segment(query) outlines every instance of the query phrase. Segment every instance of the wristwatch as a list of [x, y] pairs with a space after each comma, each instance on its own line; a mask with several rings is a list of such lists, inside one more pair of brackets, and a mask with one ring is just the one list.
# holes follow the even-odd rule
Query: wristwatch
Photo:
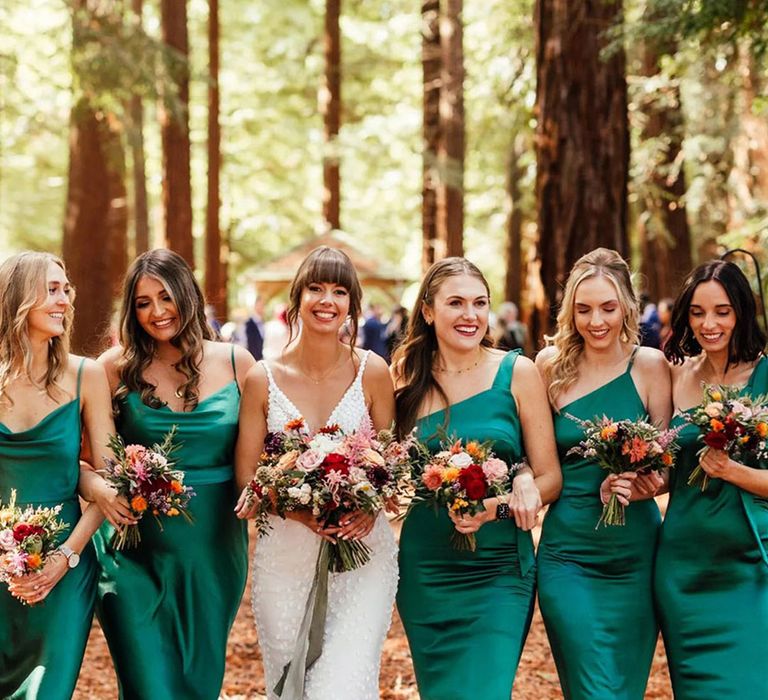
[[496, 520], [503, 520], [510, 519], [510, 511], [509, 504], [505, 502], [500, 502], [496, 508]]
[[79, 565], [80, 559], [80, 555], [69, 547], [65, 545], [61, 545], [56, 550], [60, 552], [65, 556], [67, 560], [67, 564], [69, 569], [73, 569]]

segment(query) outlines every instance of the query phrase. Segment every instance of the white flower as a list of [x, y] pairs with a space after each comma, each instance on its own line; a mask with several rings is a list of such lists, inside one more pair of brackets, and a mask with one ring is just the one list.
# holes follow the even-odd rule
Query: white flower
[[472, 464], [474, 460], [470, 455], [465, 452], [459, 452], [459, 453], [452, 455], [448, 461], [450, 465], [461, 469], [467, 467]]
[[12, 529], [7, 529], [0, 532], [0, 548], [1, 548], [7, 551], [12, 551], [15, 547], [15, 540]]
[[353, 487], [353, 492], [357, 494], [358, 493], [373, 495], [375, 491], [370, 483], [366, 481], [364, 481], [357, 484]]
[[723, 404], [720, 402], [711, 402], [705, 406], [704, 410], [707, 415], [713, 418], [716, 418], [720, 416], [723, 410]]
[[341, 449], [341, 441], [326, 434], [322, 433], [315, 435], [309, 443], [309, 447], [313, 450], [322, 454], [324, 457], [331, 453], [339, 453]]
[[742, 403], [738, 401], [733, 401], [731, 405], [731, 409], [733, 413], [745, 419], [749, 419], [753, 414], [751, 408]]
[[310, 484], [304, 484], [300, 487], [288, 487], [288, 493], [289, 497], [303, 505], [308, 505], [312, 499], [312, 494]]

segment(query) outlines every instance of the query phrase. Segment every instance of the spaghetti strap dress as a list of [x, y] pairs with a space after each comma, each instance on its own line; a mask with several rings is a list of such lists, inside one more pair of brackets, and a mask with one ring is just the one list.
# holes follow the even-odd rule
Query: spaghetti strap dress
[[[765, 666], [768, 650], [768, 499], [756, 496], [720, 479], [711, 479], [705, 491], [686, 482], [698, 462], [697, 452], [702, 447], [696, 426], [687, 425], [679, 435], [680, 449], [675, 466], [670, 473], [670, 500], [662, 530], [656, 562], [655, 593], [674, 693], [676, 700], [710, 700], [714, 698], [746, 700], [765, 700], [768, 696], [768, 673]], [[768, 393], [768, 358], [762, 357], [742, 392], [756, 397]], [[673, 425], [684, 424], [684, 415], [678, 414], [673, 419]]]
[[150, 445], [161, 442], [173, 426], [177, 426], [175, 468], [185, 471], [185, 484], [195, 491], [188, 508], [194, 520], [190, 524], [183, 518], [164, 518], [162, 531], [151, 516], [140, 520], [141, 542], [137, 548], [118, 551], [109, 545], [114, 528], [105, 522], [95, 539], [100, 566], [98, 615], [115, 665], [120, 694], [124, 700], [154, 700], [161, 698], [192, 700], [217, 700], [224, 677], [227, 640], [244, 590], [247, 573], [247, 534], [245, 522], [237, 519], [233, 511], [236, 500], [233, 464], [234, 449], [238, 430], [239, 390], [236, 378], [222, 388], [199, 402], [192, 412], [174, 412], [166, 407], [155, 409], [144, 404], [136, 392], [129, 393], [121, 404], [117, 428], [126, 444]]
[[554, 417], [554, 427], [563, 476], [563, 487], [559, 499], [551, 505], [544, 521], [538, 553], [538, 591], [540, 608], [566, 700], [642, 700], [649, 676], [658, 630], [652, 595], [653, 561], [660, 524], [659, 509], [653, 499], [633, 502], [626, 509], [626, 525], [596, 527], [602, 511], [598, 488], [607, 474], [597, 463], [587, 458], [566, 454], [584, 438], [584, 431], [569, 415], [585, 421], [604, 414], [616, 420], [643, 418], [647, 412], [631, 376], [634, 352], [625, 372], [613, 380], [562, 408]]
[[[68, 571], [41, 604], [26, 606], [11, 596], [4, 585], [0, 591], [0, 697], [15, 700], [69, 700], [74, 692], [92, 621], [96, 591], [96, 563], [93, 546], [89, 543], [81, 554], [79, 566]], [[78, 371], [76, 398], [58, 407], [29, 430], [13, 432], [0, 422], [0, 500], [7, 504], [12, 488], [17, 491], [17, 504], [50, 507], [62, 505], [60, 518], [70, 526], [59, 540], [64, 541], [79, 520], [81, 511], [77, 493], [81, 431], [80, 408], [80, 385], [83, 360]]]
[[[518, 663], [530, 625], [535, 595], [535, 563], [531, 533], [519, 530], [513, 520], [492, 521], [483, 525], [477, 533], [475, 553], [453, 549], [450, 538], [454, 527], [444, 508], [437, 513], [429, 504], [419, 504], [412, 508], [404, 522], [400, 542], [400, 579], [397, 598], [398, 608], [409, 642], [421, 700], [466, 700], [471, 697], [486, 700], [509, 700]], [[451, 405], [447, 416], [444, 410], [426, 416], [418, 422], [418, 435], [434, 453], [441, 448], [435, 435], [439, 427], [444, 426], [448, 436], [466, 440], [493, 441], [495, 454], [509, 464], [520, 462], [524, 457], [520, 420], [510, 386], [518, 351], [512, 351], [502, 359], [491, 388]]]

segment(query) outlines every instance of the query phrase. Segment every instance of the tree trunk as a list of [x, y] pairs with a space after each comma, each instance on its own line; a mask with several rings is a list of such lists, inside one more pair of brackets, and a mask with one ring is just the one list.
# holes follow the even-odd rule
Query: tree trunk
[[163, 173], [163, 202], [165, 214], [165, 245], [184, 257], [190, 265], [194, 267], [192, 224], [189, 118], [189, 80], [187, 16], [187, 0], [161, 0], [161, 18], [163, 42], [178, 53], [178, 60], [174, 62], [174, 79], [176, 83], [179, 106], [178, 114], [172, 114], [166, 109], [163, 114], [162, 127]]
[[220, 172], [221, 164], [219, 110], [220, 101], [219, 90], [219, 0], [209, 0], [208, 49], [209, 53], [208, 100], [208, 139], [207, 148], [208, 154], [206, 229], [205, 247], [206, 251], [205, 285], [207, 301], [215, 306], [217, 319], [224, 321], [227, 316], [227, 299], [226, 278], [223, 274], [220, 220]]
[[539, 216], [539, 251], [542, 280], [553, 318], [563, 284], [573, 263], [583, 254], [599, 246], [613, 248], [626, 257], [629, 253], [627, 229], [627, 197], [629, 142], [624, 52], [618, 50], [605, 60], [599, 54], [606, 44], [604, 33], [622, 17], [621, 0], [536, 0], [537, 54], [537, 192]]
[[319, 101], [324, 120], [325, 152], [323, 159], [324, 192], [323, 197], [323, 214], [327, 229], [340, 229], [340, 161], [338, 147], [338, 137], [341, 119], [341, 43], [340, 24], [341, 0], [326, 0], [324, 47], [325, 67], [324, 83], [322, 87]]
[[[143, 110], [142, 99], [140, 95], [133, 95], [130, 101], [129, 109], [130, 121], [130, 141], [132, 161], [134, 207], [134, 248], [136, 256], [149, 249], [149, 218], [145, 168], [145, 156], [143, 130]], [[143, 0], [132, 0], [132, 8], [141, 23], [143, 11]]]
[[422, 211], [422, 270], [426, 271], [435, 260], [435, 249], [437, 237], [437, 187], [439, 180], [438, 151], [440, 142], [440, 115], [439, 110], [442, 60], [440, 42], [440, 0], [423, 0], [421, 9], [422, 19], [423, 116]]
[[440, 121], [440, 134], [439, 161], [440, 181], [437, 193], [437, 242], [435, 252], [436, 259], [448, 256], [463, 256], [463, 178], [465, 147], [463, 89], [464, 80], [462, 11], [463, 0], [445, 0], [445, 9], [440, 21], [440, 36], [442, 59], [439, 106]]
[[521, 203], [520, 181], [523, 175], [523, 171], [520, 167], [520, 160], [524, 153], [527, 146], [525, 136], [517, 135], [514, 139], [509, 153], [507, 165], [507, 192], [509, 201], [510, 211], [507, 223], [506, 270], [504, 293], [505, 300], [512, 301], [521, 308], [522, 284], [524, 266], [522, 250], [522, 230], [524, 218]]
[[[692, 259], [691, 240], [684, 200], [686, 189], [682, 148], [683, 124], [679, 88], [675, 80], [648, 97], [643, 107], [646, 119], [642, 134], [643, 141], [653, 141], [658, 144], [650, 164], [652, 169], [644, 188], [643, 207], [639, 228], [641, 256], [641, 269], [645, 282], [645, 291], [653, 302], [665, 297], [674, 297], [685, 276], [690, 270]], [[660, 74], [660, 55], [673, 55], [676, 49], [675, 44], [663, 45], [647, 37], [642, 51], [642, 70], [644, 76], [651, 78]], [[652, 9], [647, 20], [653, 21]]]

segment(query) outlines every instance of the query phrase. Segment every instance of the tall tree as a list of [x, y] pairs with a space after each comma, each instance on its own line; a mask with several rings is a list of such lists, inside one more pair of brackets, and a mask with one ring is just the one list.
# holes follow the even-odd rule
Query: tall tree
[[522, 204], [521, 181], [525, 172], [521, 165], [522, 158], [528, 145], [528, 141], [523, 134], [518, 134], [513, 140], [508, 157], [507, 166], [507, 191], [509, 203], [509, 214], [507, 222], [506, 271], [504, 289], [504, 299], [512, 301], [520, 307], [523, 285], [523, 276], [525, 265], [523, 260], [522, 235], [524, 218]]
[[[64, 222], [62, 252], [68, 266], [70, 278], [78, 290], [77, 316], [73, 336], [73, 348], [75, 352], [94, 356], [107, 346], [112, 308], [112, 301], [125, 269], [127, 253], [127, 220], [124, 151], [117, 117], [103, 106], [91, 102], [87, 94], [82, 94], [77, 98], [71, 114], [70, 125], [68, 185]], [[102, 18], [94, 3], [84, 0], [77, 0], [74, 5], [73, 24], [73, 53], [87, 50], [87, 45], [97, 35]], [[80, 89], [90, 81], [87, 75], [80, 75], [78, 83]]]
[[225, 319], [227, 315], [227, 301], [226, 278], [222, 249], [220, 222], [220, 200], [221, 138], [219, 118], [220, 103], [219, 82], [219, 0], [209, 0], [208, 40], [209, 60], [208, 91], [208, 136], [207, 149], [208, 161], [207, 182], [205, 285], [207, 300], [215, 306], [217, 318]]
[[422, 24], [423, 117], [422, 198], [422, 268], [424, 272], [435, 260], [435, 249], [437, 237], [437, 185], [439, 181], [438, 152], [440, 141], [440, 111], [439, 113], [442, 58], [440, 40], [440, 0], [423, 0], [421, 8]]
[[[130, 122], [129, 135], [132, 165], [134, 206], [133, 216], [134, 220], [134, 248], [136, 256], [149, 249], [149, 220], [148, 203], [145, 168], [144, 127], [142, 96], [136, 93], [131, 96], [129, 108]], [[132, 8], [139, 26], [142, 24], [143, 6], [143, 0], [132, 0]]]
[[338, 138], [341, 120], [341, 39], [340, 26], [341, 0], [326, 0], [324, 43], [325, 73], [319, 101], [324, 121], [325, 151], [323, 157], [324, 190], [323, 195], [323, 215], [327, 229], [340, 229], [340, 159], [338, 147]]
[[434, 253], [437, 259], [447, 256], [463, 256], [464, 194], [464, 164], [465, 148], [463, 30], [462, 18], [463, 0], [446, 0], [440, 22], [440, 39], [442, 59], [439, 102], [440, 128], [439, 164], [440, 180], [437, 192], [437, 239]]
[[179, 103], [177, 110], [164, 109], [162, 123], [163, 173], [163, 201], [165, 216], [165, 244], [185, 258], [190, 265], [194, 266], [194, 257], [192, 231], [191, 175], [190, 162], [189, 107], [189, 51], [187, 21], [187, 0], [161, 0], [161, 19], [163, 42], [176, 53], [172, 71]]
[[627, 229], [627, 194], [629, 151], [629, 134], [627, 120], [627, 93], [624, 50], [615, 50], [607, 59], [600, 55], [608, 42], [604, 32], [622, 18], [621, 0], [536, 0], [537, 54], [537, 186], [539, 235], [538, 250], [541, 260], [542, 281], [550, 305], [557, 304], [562, 283], [574, 261], [582, 254], [598, 246], [614, 248], [626, 257], [629, 252]]

